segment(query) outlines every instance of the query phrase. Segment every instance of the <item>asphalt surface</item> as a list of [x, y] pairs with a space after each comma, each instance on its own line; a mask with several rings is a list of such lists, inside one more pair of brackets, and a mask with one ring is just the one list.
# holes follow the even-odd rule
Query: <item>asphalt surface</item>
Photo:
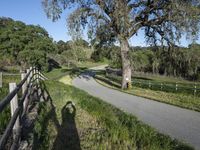
[[83, 90], [96, 97], [98, 97], [107, 102], [121, 109], [138, 117], [138, 119], [154, 128], [159, 131], [159, 132], [170, 136], [170, 137], [178, 139], [178, 140], [189, 144], [195, 148], [195, 149], [200, 150], [200, 113], [166, 104], [143, 98], [124, 93], [103, 86], [99, 84], [90, 76], [86, 74], [82, 74], [82, 75], [74, 79], [72, 84], [77, 87]]

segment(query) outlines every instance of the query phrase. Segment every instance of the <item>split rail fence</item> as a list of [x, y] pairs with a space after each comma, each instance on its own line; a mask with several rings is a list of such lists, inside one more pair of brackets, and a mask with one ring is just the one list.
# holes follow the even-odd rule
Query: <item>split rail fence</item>
[[[23, 126], [21, 123], [23, 116], [26, 114], [28, 105], [30, 100], [31, 90], [32, 88], [36, 86], [38, 87], [39, 85], [40, 80], [44, 80], [48, 78], [45, 77], [39, 72], [37, 68], [33, 67], [30, 67], [32, 68], [26, 70], [26, 73], [22, 73], [21, 76], [21, 81], [19, 84], [13, 83], [9, 83], [9, 89], [10, 93], [4, 98], [0, 101], [0, 113], [5, 110], [8, 105], [10, 104], [11, 112], [11, 118], [5, 130], [1, 136], [0, 137], [0, 150], [4, 150], [6, 146], [10, 140], [9, 140], [11, 137], [11, 150], [16, 150], [19, 145], [20, 141], [21, 133]], [[23, 95], [19, 98], [18, 97], [19, 95]], [[39, 87], [35, 89], [39, 90]]]
[[[141, 79], [133, 78], [132, 81], [133, 86], [136, 86], [141, 88], [145, 88], [153, 90], [168, 92], [177, 93], [184, 93], [196, 96], [200, 96], [200, 84], [195, 83], [193, 84], [181, 83], [175, 82], [177, 83], [163, 82], [149, 80], [145, 80]], [[112, 74], [108, 74], [107, 72], [106, 77], [106, 78], [111, 79], [109, 80], [114, 81], [118, 83], [121, 83], [121, 76], [114, 75]]]

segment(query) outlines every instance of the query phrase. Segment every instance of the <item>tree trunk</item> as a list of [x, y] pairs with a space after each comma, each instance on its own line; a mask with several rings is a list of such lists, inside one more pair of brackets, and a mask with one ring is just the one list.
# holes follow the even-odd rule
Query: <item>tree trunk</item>
[[127, 89], [128, 87], [128, 83], [131, 83], [131, 64], [129, 58], [129, 47], [128, 40], [126, 39], [121, 39], [120, 41], [121, 51], [122, 67], [122, 79], [121, 88], [123, 89]]

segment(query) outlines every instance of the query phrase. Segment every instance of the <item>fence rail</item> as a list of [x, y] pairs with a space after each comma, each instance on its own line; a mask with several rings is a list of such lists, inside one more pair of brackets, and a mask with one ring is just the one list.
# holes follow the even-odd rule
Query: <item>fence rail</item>
[[[36, 67], [30, 67], [32, 68], [26, 70], [26, 73], [22, 73], [21, 76], [21, 81], [17, 86], [16, 83], [10, 83], [9, 85], [10, 93], [4, 98], [0, 101], [0, 113], [7, 107], [10, 102], [11, 110], [11, 118], [3, 134], [0, 138], [0, 150], [4, 150], [10, 136], [13, 135], [13, 141], [11, 147], [12, 150], [16, 149], [19, 143], [21, 132], [21, 130], [22, 128], [20, 123], [23, 116], [26, 112], [28, 106], [29, 98], [31, 92], [30, 92], [33, 87], [37, 85], [38, 87], [40, 79], [41, 80], [43, 80], [47, 79], [44, 75], [39, 72]], [[20, 91], [22, 91], [22, 95], [20, 99], [18, 99], [18, 95]], [[18, 103], [19, 101], [19, 105]]]
[[[132, 82], [133, 86], [136, 86], [142, 88], [146, 88], [154, 90], [169, 92], [178, 93], [185, 93], [197, 96], [200, 96], [200, 85], [198, 84], [193, 84], [177, 83], [178, 82], [174, 83], [162, 82], [147, 80], [141, 80], [135, 79], [133, 77]], [[118, 83], [122, 82], [121, 81], [121, 76], [119, 76], [111, 74], [106, 74], [106, 78], [110, 79]]]

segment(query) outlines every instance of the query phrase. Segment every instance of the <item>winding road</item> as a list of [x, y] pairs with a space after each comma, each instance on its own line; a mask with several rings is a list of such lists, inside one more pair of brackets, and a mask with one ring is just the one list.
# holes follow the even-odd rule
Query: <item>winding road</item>
[[73, 80], [72, 84], [77, 87], [83, 90], [96, 97], [98, 97], [107, 102], [121, 109], [138, 117], [138, 119], [156, 129], [161, 133], [168, 135], [171, 137], [192, 145], [195, 149], [200, 150], [200, 113], [170, 105], [147, 99], [131, 95], [115, 90], [105, 87], [99, 84], [89, 75], [86, 73], [78, 77]]

